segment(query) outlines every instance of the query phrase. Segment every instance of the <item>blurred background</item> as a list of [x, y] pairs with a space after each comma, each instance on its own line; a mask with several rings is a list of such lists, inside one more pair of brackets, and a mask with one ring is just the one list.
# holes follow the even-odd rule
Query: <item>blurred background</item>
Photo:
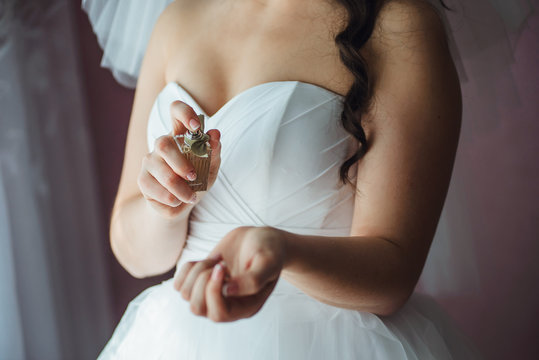
[[[103, 54], [86, 13], [76, 0], [0, 1], [0, 285], [0, 359], [94, 359], [110, 337], [130, 300], [146, 288], [171, 277], [173, 272], [146, 279], [134, 279], [116, 261], [109, 246], [108, 225], [121, 170], [125, 141], [134, 91], [119, 84], [109, 70], [100, 66]], [[539, 15], [533, 11], [532, 1], [523, 1], [520, 14], [505, 14], [502, 2], [491, 1], [499, 7], [490, 9], [500, 15], [497, 24], [475, 19], [482, 31], [467, 28], [465, 22], [449, 18], [462, 59], [458, 64], [463, 86], [464, 115], [459, 148], [450, 189], [436, 238], [418, 289], [434, 296], [488, 359], [538, 359], [539, 354], [539, 204]], [[464, 56], [464, 49], [476, 46], [475, 40], [485, 44], [470, 57]]]

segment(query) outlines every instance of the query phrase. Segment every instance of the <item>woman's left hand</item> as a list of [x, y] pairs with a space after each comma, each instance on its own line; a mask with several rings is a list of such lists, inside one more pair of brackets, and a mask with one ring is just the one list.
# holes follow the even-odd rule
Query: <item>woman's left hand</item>
[[267, 227], [239, 227], [228, 233], [211, 252], [207, 259], [189, 262], [183, 265], [174, 280], [174, 286], [181, 294], [184, 299], [190, 302], [192, 312], [197, 315], [207, 317], [216, 322], [228, 322], [252, 316], [259, 311], [274, 288], [282, 270], [286, 255], [284, 238], [278, 229]]

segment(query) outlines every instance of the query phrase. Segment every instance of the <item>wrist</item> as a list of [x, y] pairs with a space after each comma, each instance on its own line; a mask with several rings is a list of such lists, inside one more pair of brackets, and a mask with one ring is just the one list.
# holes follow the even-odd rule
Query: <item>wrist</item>
[[297, 235], [277, 228], [268, 228], [272, 233], [272, 238], [277, 242], [279, 247], [281, 251], [282, 269], [288, 268], [293, 261], [295, 252], [294, 244], [294, 240]]

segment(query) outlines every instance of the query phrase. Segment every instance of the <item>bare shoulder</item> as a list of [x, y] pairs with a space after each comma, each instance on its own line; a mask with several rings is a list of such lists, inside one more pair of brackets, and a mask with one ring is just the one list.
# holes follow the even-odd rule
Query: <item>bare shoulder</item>
[[445, 26], [437, 9], [430, 2], [423, 0], [386, 0], [380, 10], [375, 27], [371, 38], [367, 44], [365, 52], [374, 91], [373, 98], [374, 103], [384, 97], [390, 96], [394, 102], [399, 102], [398, 97], [392, 96], [396, 93], [401, 94], [401, 102], [412, 97], [419, 98], [424, 96], [432, 103], [437, 103], [442, 108], [460, 108], [460, 89], [458, 77], [448, 44]]
[[199, 11], [200, 6], [197, 1], [179, 0], [175, 0], [166, 7], [161, 13], [154, 28], [155, 37], [160, 39], [164, 47], [169, 48], [174, 44], [179, 37], [184, 37], [189, 34], [192, 34], [193, 29], [196, 28]]
[[432, 61], [434, 58], [451, 60], [445, 27], [438, 10], [429, 1], [421, 0], [386, 0], [381, 7], [372, 36], [367, 45], [366, 53], [372, 63], [383, 66], [397, 59], [400, 64], [409, 60], [415, 62], [422, 60]]
[[169, 24], [181, 24], [182, 21], [177, 21], [178, 19], [183, 20], [183, 17], [188, 20], [189, 16], [189, 12], [194, 10], [199, 7], [197, 1], [187, 0], [174, 0], [162, 12], [160, 17], [163, 22], [169, 22]]
[[443, 22], [437, 8], [432, 5], [431, 2], [424, 0], [385, 0], [379, 11], [376, 34], [382, 36], [403, 36], [426, 35], [430, 38], [441, 40], [445, 38], [445, 31]]

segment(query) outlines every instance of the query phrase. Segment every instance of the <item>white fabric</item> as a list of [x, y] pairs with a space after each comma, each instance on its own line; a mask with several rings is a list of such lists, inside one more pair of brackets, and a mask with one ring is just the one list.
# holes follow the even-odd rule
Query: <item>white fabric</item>
[[[222, 134], [222, 161], [216, 182], [192, 211], [187, 243], [178, 262], [177, 270], [187, 261], [204, 258], [227, 232], [240, 225], [267, 225], [303, 234], [318, 234], [330, 236], [348, 236], [351, 228], [355, 189], [339, 184], [338, 170], [341, 163], [355, 146], [355, 141], [339, 124], [343, 97], [316, 85], [294, 81], [279, 81], [260, 84], [238, 94], [206, 121], [207, 129], [218, 128]], [[274, 290], [260, 311], [254, 317], [230, 323], [215, 323], [191, 313], [189, 305], [172, 286], [172, 278], [149, 288], [131, 301], [120, 323], [98, 359], [105, 359], [295, 359], [472, 359], [477, 357], [440, 308], [429, 297], [415, 294], [400, 312], [393, 316], [381, 318], [370, 313], [344, 309], [324, 304], [308, 296], [281, 277]], [[156, 138], [171, 131], [169, 106], [174, 99], [184, 101], [200, 113], [205, 113], [189, 94], [177, 83], [169, 83], [158, 96], [151, 111], [148, 126], [148, 147], [151, 152]]]
[[[95, 358], [98, 347], [112, 331], [110, 297], [103, 256], [104, 229], [100, 220], [97, 187], [78, 69], [73, 26], [73, 13], [67, 0], [49, 0], [45, 2], [14, 1], [1, 5], [11, 16], [0, 30], [0, 329], [0, 359], [86, 359]], [[9, 8], [11, 2], [20, 12]]]
[[102, 58], [101, 65], [111, 70], [116, 80], [124, 86], [131, 88], [135, 87], [142, 62], [143, 56], [154, 25], [158, 17], [165, 7], [174, 0], [82, 0], [82, 7], [87, 13], [104, 54]]

